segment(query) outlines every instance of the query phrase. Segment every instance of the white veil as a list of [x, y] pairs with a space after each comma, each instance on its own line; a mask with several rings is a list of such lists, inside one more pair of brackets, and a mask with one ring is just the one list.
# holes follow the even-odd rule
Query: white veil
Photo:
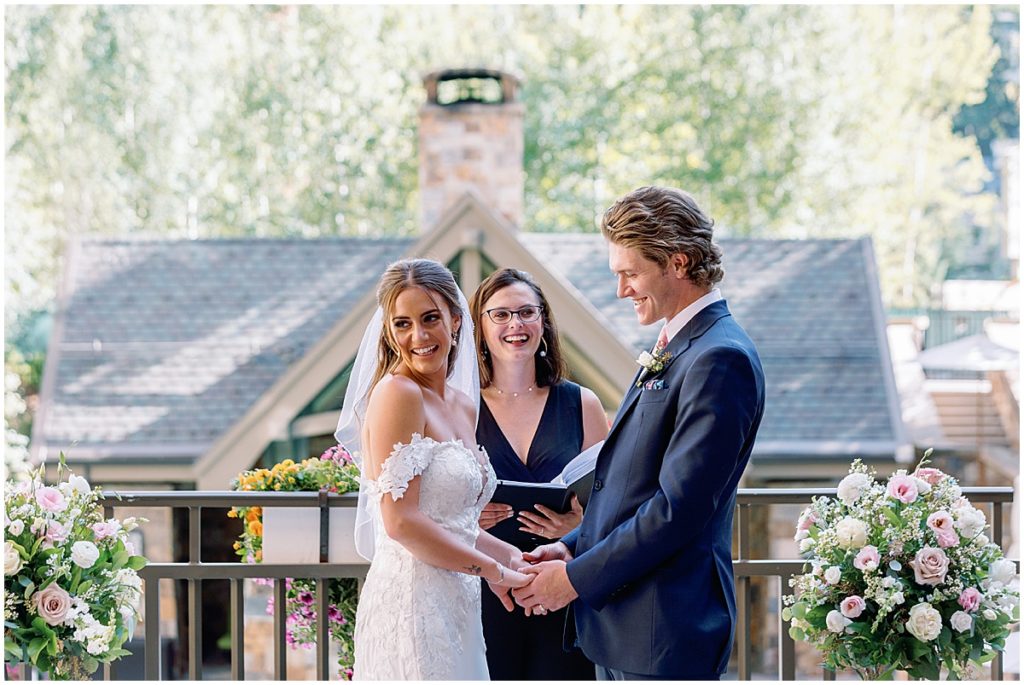
[[[361, 471], [360, 486], [354, 533], [356, 548], [360, 555], [371, 561], [374, 555], [375, 537], [373, 521], [368, 512], [367, 506], [368, 496], [365, 485], [365, 473], [363, 469], [362, 434], [372, 381], [377, 365], [377, 352], [383, 324], [383, 310], [378, 306], [361, 341], [350, 376], [335, 437], [352, 455], [355, 462]], [[447, 381], [447, 385], [466, 394], [475, 404], [474, 417], [479, 414], [480, 387], [474, 333], [474, 327], [467, 300], [461, 290], [457, 288], [461, 315], [461, 323], [458, 349], [454, 363], [454, 369]]]

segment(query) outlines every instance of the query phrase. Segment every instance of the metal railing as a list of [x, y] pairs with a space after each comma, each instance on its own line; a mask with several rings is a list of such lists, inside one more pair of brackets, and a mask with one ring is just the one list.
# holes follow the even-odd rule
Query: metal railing
[[[355, 507], [356, 495], [329, 495], [313, 492], [275, 492], [179, 491], [109, 494], [102, 500], [107, 517], [118, 506], [188, 508], [188, 562], [150, 563], [140, 572], [145, 584], [145, 679], [158, 681], [161, 671], [159, 612], [159, 580], [182, 580], [187, 583], [188, 679], [202, 680], [202, 636], [203, 610], [200, 591], [204, 580], [225, 579], [230, 580], [231, 653], [231, 678], [244, 680], [245, 645], [243, 639], [243, 580], [247, 578], [272, 578], [275, 609], [285, 607], [285, 578], [316, 579], [317, 616], [327, 616], [327, 581], [336, 578], [364, 579], [369, 564], [326, 564], [330, 531], [328, 510], [333, 507]], [[223, 509], [244, 506], [318, 507], [320, 511], [320, 564], [249, 564], [233, 562], [207, 563], [200, 561], [201, 511], [205, 507]], [[802, 572], [803, 560], [751, 559], [751, 509], [756, 506], [807, 504], [816, 496], [835, 496], [836, 489], [765, 489], [739, 489], [736, 522], [738, 557], [734, 562], [737, 602], [736, 655], [739, 680], [750, 680], [752, 675], [751, 608], [751, 581], [756, 578], [778, 578], [778, 677], [782, 680], [796, 680], [795, 645], [782, 618], [782, 596], [788, 593], [788, 579]], [[989, 504], [993, 543], [1003, 544], [1003, 507], [1013, 500], [1012, 487], [964, 487], [963, 491], [975, 505]], [[275, 680], [286, 680], [286, 611], [274, 610], [273, 667]], [[329, 637], [327, 621], [318, 621], [315, 657], [317, 680], [329, 680]], [[998, 654], [992, 665], [994, 679], [1002, 679], [1002, 656]], [[836, 674], [823, 668], [823, 679], [834, 680]]]

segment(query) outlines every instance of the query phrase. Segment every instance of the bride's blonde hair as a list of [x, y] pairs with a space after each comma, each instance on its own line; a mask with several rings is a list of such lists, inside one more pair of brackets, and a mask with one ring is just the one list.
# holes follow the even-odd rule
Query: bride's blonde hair
[[[402, 360], [398, 346], [392, 335], [390, 323], [397, 299], [401, 292], [411, 287], [422, 287], [430, 296], [437, 295], [448, 308], [452, 318], [461, 316], [457, 284], [451, 271], [437, 261], [419, 258], [402, 260], [392, 263], [383, 273], [377, 289], [377, 301], [383, 312], [383, 318], [379, 343], [377, 367], [370, 386], [371, 390], [386, 374], [394, 371]], [[454, 370], [454, 364], [463, 327], [461, 326], [452, 335], [452, 342], [447, 359], [447, 376], [451, 376]]]

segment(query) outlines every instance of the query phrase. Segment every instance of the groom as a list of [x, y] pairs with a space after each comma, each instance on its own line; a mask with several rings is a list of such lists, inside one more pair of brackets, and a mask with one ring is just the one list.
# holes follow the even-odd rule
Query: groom
[[672, 188], [644, 187], [631, 192], [606, 211], [602, 224], [619, 298], [631, 298], [640, 325], [665, 322], [655, 349], [640, 358], [647, 363], [627, 391], [597, 461], [593, 490], [581, 525], [559, 541], [538, 548], [525, 560], [539, 562], [523, 570], [536, 576], [530, 584], [513, 592], [519, 605], [542, 613], [574, 602], [566, 632], [567, 646], [575, 639], [587, 657], [597, 664], [597, 679], [718, 679], [727, 667], [734, 632], [735, 600], [731, 548], [733, 512], [738, 482], [748, 461], [764, 408], [764, 375], [753, 343], [731, 315], [715, 284], [723, 277], [720, 248], [712, 242], [712, 222], [688, 194]]

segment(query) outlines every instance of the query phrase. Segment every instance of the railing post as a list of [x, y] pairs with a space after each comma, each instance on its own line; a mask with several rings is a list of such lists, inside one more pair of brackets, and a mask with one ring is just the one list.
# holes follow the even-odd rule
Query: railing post
[[281, 681], [286, 680], [287, 659], [286, 648], [286, 616], [287, 612], [285, 578], [275, 578], [273, 594], [274, 600], [273, 660], [274, 666], [274, 679]]
[[[750, 610], [750, 577], [745, 574], [735, 579], [737, 595], [737, 632], [736, 639], [738, 678], [743, 681], [751, 679]], [[738, 551], [741, 561], [749, 560], [749, 546], [750, 504], [741, 504], [739, 514]]]
[[244, 656], [244, 580], [233, 578], [230, 581], [231, 648], [231, 679], [237, 681], [243, 681], [245, 677]]
[[316, 659], [317, 680], [325, 681], [330, 679], [329, 671], [330, 655], [330, 623], [328, 615], [329, 600], [328, 591], [329, 580], [324, 578], [317, 578], [316, 583], [317, 602]]
[[782, 617], [784, 604], [782, 599], [788, 588], [788, 582], [783, 582], [792, 576], [781, 575], [779, 579], [780, 588], [778, 608], [778, 639], [779, 661], [779, 680], [795, 680], [795, 643], [788, 630], [786, 622]]
[[145, 679], [154, 681], [160, 680], [162, 675], [160, 623], [159, 614], [159, 601], [160, 585], [159, 578], [147, 573], [150, 567], [144, 567], [140, 573], [144, 580], [145, 614], [144, 618], [145, 634], [145, 665], [144, 669]]
[[[187, 580], [188, 586], [188, 635], [189, 657], [189, 679], [198, 681], [202, 679], [202, 580], [195, 578], [191, 578]], [[189, 565], [199, 565], [201, 561], [201, 507], [192, 505], [189, 509]]]

